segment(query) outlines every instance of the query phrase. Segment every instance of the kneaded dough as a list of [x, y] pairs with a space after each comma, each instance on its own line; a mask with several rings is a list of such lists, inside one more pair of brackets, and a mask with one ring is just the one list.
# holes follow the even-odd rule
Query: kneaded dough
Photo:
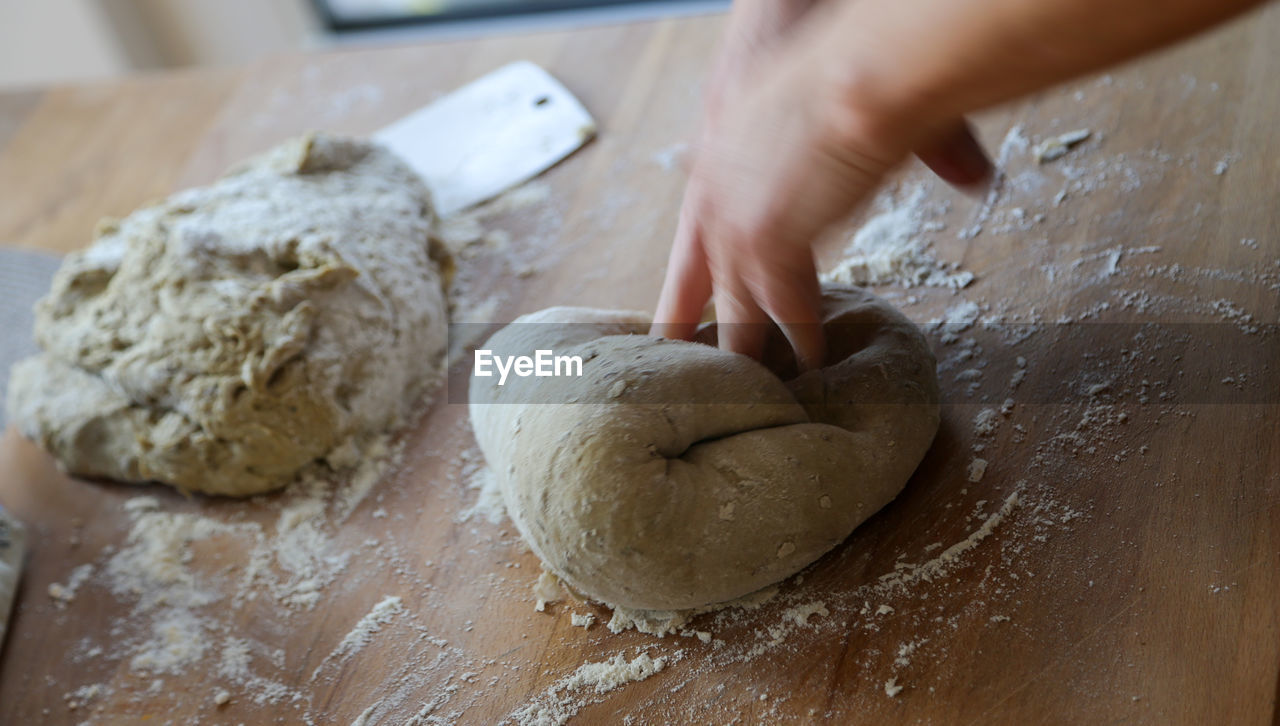
[[522, 317], [493, 336], [484, 347], [499, 355], [532, 355], [539, 349], [583, 357], [583, 377], [511, 377], [499, 388], [496, 378], [472, 377], [469, 410], [479, 445], [497, 477], [509, 513], [528, 543], [548, 568], [579, 592], [610, 605], [649, 610], [692, 609], [741, 597], [795, 573], [845, 539], [853, 529], [899, 494], [931, 443], [939, 423], [936, 362], [920, 330], [886, 302], [859, 288], [825, 288], [823, 326], [828, 348], [825, 368], [797, 375], [785, 338], [775, 330], [761, 362], [716, 349], [714, 325], [703, 330], [698, 343], [649, 338], [647, 314], [557, 307]]
[[238, 168], [210, 186], [183, 191], [100, 227], [91, 246], [67, 258], [37, 310], [36, 336], [43, 352], [14, 366], [8, 395], [10, 417], [73, 474], [129, 481], [159, 481], [187, 490], [242, 497], [284, 487], [302, 467], [321, 458], [338, 467], [355, 463], [360, 439], [404, 423], [420, 396], [439, 378], [447, 336], [446, 280], [451, 262], [433, 232], [435, 220], [428, 192], [416, 175], [388, 150], [362, 140], [310, 134], [284, 144]]

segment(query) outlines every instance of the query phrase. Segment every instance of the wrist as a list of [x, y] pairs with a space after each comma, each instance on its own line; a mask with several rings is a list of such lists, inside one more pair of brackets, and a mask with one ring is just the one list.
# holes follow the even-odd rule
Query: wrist
[[821, 135], [833, 153], [853, 151], [886, 168], [900, 161], [922, 139], [927, 136], [928, 118], [919, 111], [919, 105], [904, 91], [898, 69], [885, 62], [890, 56], [882, 53], [878, 58], [873, 48], [842, 36], [833, 24], [821, 30], [822, 36], [806, 48], [796, 70], [807, 77], [809, 88], [805, 96], [813, 100], [812, 113]]
[[921, 32], [917, 14], [905, 12], [906, 8], [858, 2], [831, 4], [814, 11], [808, 39], [803, 44], [807, 66], [816, 77], [814, 92], [823, 99], [823, 116], [833, 138], [843, 143], [872, 143], [886, 155], [901, 158], [969, 110], [954, 83], [955, 63], [946, 61], [945, 43]]

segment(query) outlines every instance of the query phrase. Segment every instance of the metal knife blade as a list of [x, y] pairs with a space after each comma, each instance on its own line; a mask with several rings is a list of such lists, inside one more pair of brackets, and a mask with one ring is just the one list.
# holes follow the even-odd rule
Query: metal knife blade
[[432, 193], [437, 212], [445, 217], [488, 199], [535, 176], [578, 149], [596, 134], [597, 125], [585, 108], [566, 88], [539, 66], [527, 61], [520, 61], [502, 67], [458, 89], [373, 134], [373, 138], [399, 154], [423, 177]]
[[37, 300], [48, 292], [53, 275], [61, 263], [61, 258], [52, 254], [15, 248], [0, 248], [0, 431], [5, 427], [5, 401], [10, 368], [16, 361], [39, 352], [33, 336], [34, 317], [33, 308]]
[[3, 644], [11, 611], [16, 597], [17, 587], [21, 573], [26, 547], [26, 535], [24, 527], [9, 513], [0, 506], [0, 644]]

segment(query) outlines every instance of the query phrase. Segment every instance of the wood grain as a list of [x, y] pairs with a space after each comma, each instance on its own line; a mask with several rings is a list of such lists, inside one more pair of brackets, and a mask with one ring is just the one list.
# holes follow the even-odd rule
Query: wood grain
[[[460, 516], [473, 502], [462, 454], [473, 447], [464, 407], [443, 394], [406, 438], [406, 459], [332, 535], [353, 558], [316, 609], [283, 615], [270, 599], [215, 606], [219, 623], [282, 654], [255, 653], [254, 667], [306, 698], [259, 705], [243, 688], [221, 709], [210, 698], [224, 684], [214, 653], [176, 676], [136, 673], [125, 658], [85, 655], [90, 644], [124, 647], [146, 622], [129, 615], [131, 602], [92, 579], [64, 610], [45, 594], [74, 568], [126, 543], [125, 500], [146, 492], [170, 510], [270, 524], [273, 503], [184, 498], [167, 490], [71, 480], [12, 429], [0, 441], [0, 500], [31, 526], [34, 545], [0, 666], [0, 723], [348, 723], [377, 703], [376, 723], [401, 723], [446, 693], [434, 716], [463, 723], [498, 723], [583, 663], [640, 650], [679, 659], [649, 679], [588, 699], [573, 723], [1042, 723], [1272, 723], [1280, 677], [1280, 402], [1274, 392], [1275, 330], [1242, 336], [1217, 300], [1275, 326], [1280, 282], [1280, 142], [1277, 138], [1280, 8], [1273, 7], [1181, 48], [982, 115], [978, 131], [994, 151], [1016, 124], [1032, 139], [1086, 126], [1096, 137], [1060, 161], [1041, 167], [1017, 144], [1005, 144], [1006, 183], [978, 236], [961, 240], [956, 232], [984, 219], [981, 203], [940, 187], [914, 164], [893, 180], [903, 197], [923, 183], [946, 228], [932, 235], [936, 255], [978, 275], [966, 290], [883, 288], [912, 318], [926, 322], [966, 299], [1033, 332], [1024, 342], [1011, 342], [1009, 326], [970, 328], [983, 370], [971, 395], [954, 365], [941, 375], [948, 400], [938, 441], [901, 497], [757, 612], [693, 623], [714, 633], [714, 642], [571, 627], [568, 612], [609, 613], [594, 605], [562, 603], [535, 614], [529, 591], [538, 567], [511, 527]], [[681, 149], [695, 124], [700, 83], [723, 21], [713, 17], [278, 59], [244, 70], [162, 75], [0, 100], [0, 242], [60, 251], [81, 247], [100, 215], [119, 215], [174, 188], [208, 181], [233, 162], [309, 127], [364, 134], [505, 61], [528, 57], [561, 78], [600, 120], [601, 138], [544, 176], [549, 201], [497, 216], [491, 223], [512, 233], [512, 250], [480, 253], [464, 272], [470, 285], [501, 292], [494, 321], [554, 303], [649, 308], [656, 296], [682, 190]], [[874, 586], [898, 562], [920, 563], [968, 537], [1015, 491], [1022, 503], [942, 577], [887, 594]], [[448, 646], [434, 646], [398, 620], [351, 659], [308, 681], [357, 620], [386, 595], [400, 596], [416, 625]], [[734, 657], [771, 640], [790, 606], [814, 601], [829, 609], [753, 656]], [[204, 576], [242, 552], [217, 541], [203, 545], [192, 565]], [[989, 438], [975, 433], [974, 416], [1010, 396], [1016, 404]], [[86, 706], [70, 711], [64, 695], [90, 683], [104, 687]], [[969, 483], [965, 470], [975, 454], [991, 462], [985, 479]], [[1180, 323], [1204, 323], [1219, 346], [1204, 344]], [[513, 261], [538, 263], [531, 278], [513, 276]], [[1025, 383], [1011, 384], [1018, 356], [1028, 359]], [[944, 361], [958, 349], [930, 331]], [[847, 229], [821, 251], [832, 261]], [[1016, 224], [1015, 207], [1041, 222]], [[894, 698], [885, 694], [890, 678], [905, 689]]]

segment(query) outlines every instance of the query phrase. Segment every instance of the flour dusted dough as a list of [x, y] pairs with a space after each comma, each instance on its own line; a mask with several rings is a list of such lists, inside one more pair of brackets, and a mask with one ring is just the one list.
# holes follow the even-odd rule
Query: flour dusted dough
[[[495, 378], [472, 377], [470, 413], [479, 444], [498, 478], [509, 513], [526, 540], [551, 570], [579, 592], [612, 605], [649, 610], [680, 610], [731, 600], [790, 576], [829, 550], [900, 492], [932, 441], [939, 422], [935, 360], [918, 328], [885, 302], [860, 289], [831, 287], [824, 290], [824, 327], [828, 345], [827, 367], [797, 376], [784, 339], [777, 333], [768, 343], [764, 364], [702, 344], [643, 336], [650, 320], [644, 314], [557, 307], [522, 317], [493, 336], [484, 347], [504, 356], [543, 349], [584, 358], [582, 378], [510, 378], [499, 388]], [[714, 344], [713, 326], [703, 331], [702, 341]]]
[[433, 235], [434, 216], [426, 189], [410, 169], [382, 147], [352, 139], [311, 134], [282, 145], [209, 186], [180, 192], [117, 221], [104, 222], [90, 248], [68, 257], [37, 309], [36, 337], [44, 353], [15, 365], [9, 390], [9, 416], [72, 473], [131, 481], [161, 481], [184, 489], [224, 495], [251, 495], [285, 486], [302, 466], [323, 458], [336, 467], [354, 463], [361, 439], [404, 423], [417, 400], [438, 377], [447, 335], [445, 284], [450, 260]]

